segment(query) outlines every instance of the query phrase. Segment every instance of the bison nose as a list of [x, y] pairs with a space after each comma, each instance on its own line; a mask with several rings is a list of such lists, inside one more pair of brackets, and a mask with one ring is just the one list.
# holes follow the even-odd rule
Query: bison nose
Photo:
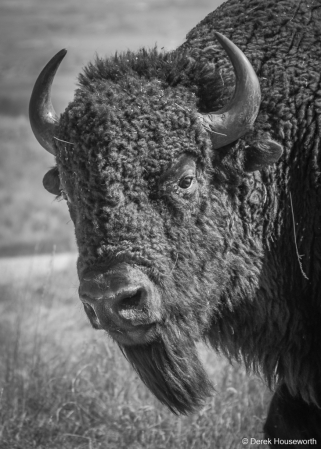
[[158, 318], [157, 293], [152, 283], [146, 275], [137, 268], [129, 266], [125, 264], [120, 264], [105, 272], [103, 268], [93, 269], [83, 275], [80, 283], [79, 292], [80, 298], [84, 304], [85, 310], [93, 326], [107, 328], [116, 326], [124, 328], [152, 323]]
[[[95, 292], [95, 286], [91, 285], [87, 282], [79, 288], [79, 294], [87, 312], [93, 314], [93, 312], [97, 315], [101, 309], [104, 309], [104, 313], [111, 316], [116, 314], [123, 319], [132, 321], [134, 323], [142, 320], [144, 314], [146, 314], [146, 300], [147, 293], [144, 287], [127, 287], [115, 292], [113, 291]], [[93, 287], [93, 292], [91, 287]]]

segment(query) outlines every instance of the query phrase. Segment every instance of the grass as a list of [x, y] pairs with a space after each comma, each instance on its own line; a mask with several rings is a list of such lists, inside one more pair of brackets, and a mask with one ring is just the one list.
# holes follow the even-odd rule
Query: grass
[[203, 346], [199, 348], [201, 357], [216, 388], [216, 393], [198, 413], [185, 417], [175, 417], [150, 394], [121, 354], [117, 346], [104, 334], [91, 329], [77, 297], [77, 282], [74, 266], [59, 273], [49, 271], [45, 277], [29, 276], [23, 281], [2, 285], [0, 295], [0, 403], [0, 449], [27, 449], [32, 448], [55, 449], [61, 447], [65, 449], [135, 449], [148, 448], [167, 449], [240, 448], [242, 437], [260, 438], [270, 393], [263, 386], [260, 380], [246, 375], [242, 367], [232, 366], [225, 360]]

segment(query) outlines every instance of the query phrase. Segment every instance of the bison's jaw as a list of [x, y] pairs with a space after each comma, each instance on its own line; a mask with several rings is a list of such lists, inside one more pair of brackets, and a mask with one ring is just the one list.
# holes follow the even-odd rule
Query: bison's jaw
[[160, 303], [160, 295], [155, 285], [138, 267], [123, 263], [119, 263], [112, 267], [102, 266], [92, 267], [80, 276], [79, 296], [83, 303], [85, 311], [93, 327], [97, 329], [103, 329], [120, 344], [127, 345], [147, 344], [155, 338], [157, 323], [161, 322]]

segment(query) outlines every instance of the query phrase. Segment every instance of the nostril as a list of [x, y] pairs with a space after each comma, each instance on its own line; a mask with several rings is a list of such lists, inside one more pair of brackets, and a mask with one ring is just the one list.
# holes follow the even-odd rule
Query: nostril
[[137, 291], [122, 297], [118, 302], [117, 306], [119, 315], [120, 315], [125, 319], [130, 320], [142, 318], [143, 315], [145, 315], [143, 296], [144, 290], [141, 288], [137, 290]]
[[121, 299], [119, 305], [118, 304], [119, 309], [125, 310], [132, 309], [136, 309], [140, 307], [141, 305], [142, 289], [138, 289], [136, 292]]
[[83, 303], [84, 308], [87, 315], [90, 321], [90, 322], [95, 329], [101, 329], [100, 323], [98, 318], [93, 308], [90, 304], [86, 303]]

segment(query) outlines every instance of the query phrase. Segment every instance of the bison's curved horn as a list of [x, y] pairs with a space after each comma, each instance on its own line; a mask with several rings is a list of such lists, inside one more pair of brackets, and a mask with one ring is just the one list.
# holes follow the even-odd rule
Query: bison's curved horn
[[49, 152], [55, 156], [55, 150], [53, 144], [53, 138], [58, 119], [51, 101], [51, 88], [54, 77], [59, 66], [67, 51], [63, 49], [54, 56], [43, 69], [37, 79], [33, 89], [29, 105], [29, 117], [31, 126], [35, 136], [40, 144]]
[[211, 132], [211, 139], [213, 144], [213, 148], [216, 149], [226, 145], [238, 139], [250, 129], [257, 117], [260, 106], [261, 98], [261, 94], [259, 82], [255, 72], [251, 64], [242, 51], [227, 38], [216, 31], [216, 37], [228, 55], [233, 65], [236, 77], [236, 85], [234, 95], [228, 104], [221, 109], [213, 113], [199, 115], [204, 126], [207, 130]]

